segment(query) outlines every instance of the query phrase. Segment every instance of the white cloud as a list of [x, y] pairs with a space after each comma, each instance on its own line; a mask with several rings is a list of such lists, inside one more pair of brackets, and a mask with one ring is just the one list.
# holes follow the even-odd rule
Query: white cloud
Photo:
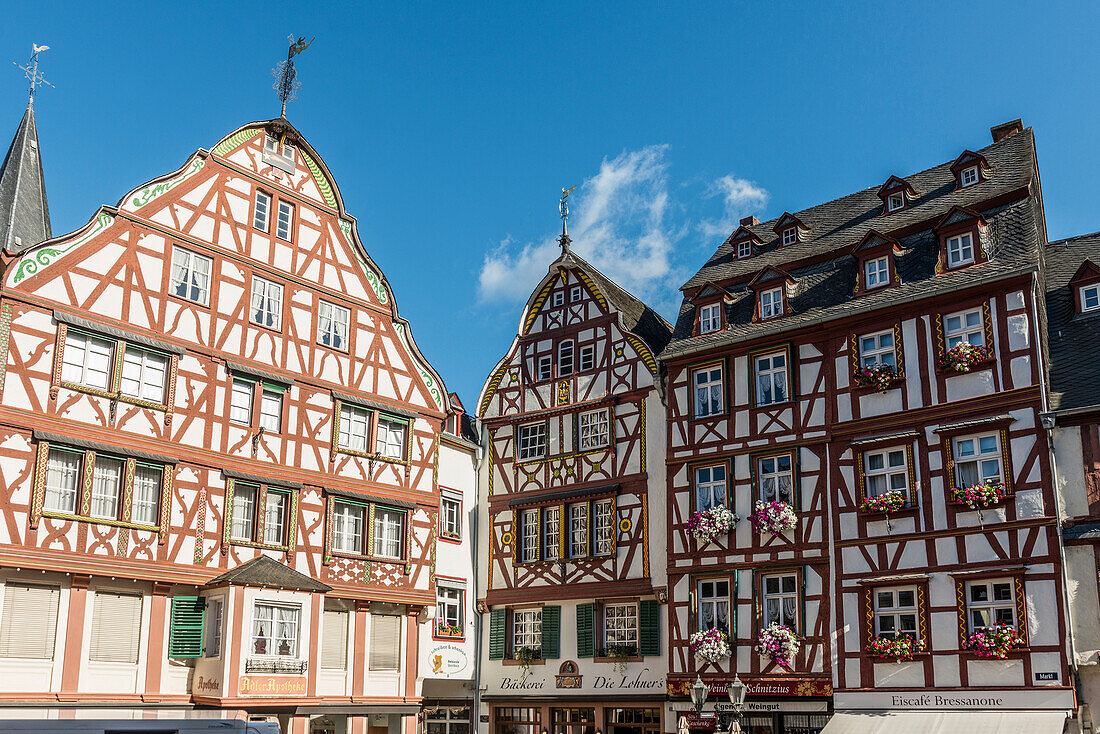
[[[571, 200], [570, 234], [574, 251], [618, 283], [662, 311], [674, 311], [679, 301], [678, 287], [701, 263], [684, 261], [676, 245], [694, 230], [709, 239], [727, 236], [733, 228], [726, 226], [750, 210], [764, 206], [768, 193], [751, 182], [728, 175], [716, 180], [697, 200], [701, 202], [719, 195], [723, 196], [723, 213], [719, 219], [700, 220], [693, 225], [684, 205], [670, 195], [668, 145], [653, 145], [603, 160], [597, 173], [583, 182]], [[508, 237], [485, 255], [479, 278], [480, 301], [524, 301], [560, 253], [556, 232], [522, 245]]]

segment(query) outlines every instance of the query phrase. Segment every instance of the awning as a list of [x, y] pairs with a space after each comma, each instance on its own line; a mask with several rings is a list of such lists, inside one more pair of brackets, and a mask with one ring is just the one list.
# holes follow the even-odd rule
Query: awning
[[1066, 711], [898, 711], [869, 710], [865, 711], [837, 711], [820, 734], [957, 734], [962, 731], [968, 734], [1005, 734], [1009, 732], [1026, 732], [1030, 734], [1062, 734], [1066, 716]]

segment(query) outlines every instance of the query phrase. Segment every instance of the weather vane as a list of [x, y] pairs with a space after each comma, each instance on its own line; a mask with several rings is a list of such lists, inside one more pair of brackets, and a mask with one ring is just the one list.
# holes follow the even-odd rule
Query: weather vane
[[296, 72], [294, 68], [293, 57], [305, 50], [316, 39], [312, 38], [307, 42], [303, 37], [299, 37], [296, 42], [292, 34], [288, 38], [289, 46], [287, 59], [281, 62], [271, 71], [276, 80], [273, 87], [282, 103], [281, 117], [285, 118], [287, 102], [294, 100], [301, 84], [296, 78]]
[[27, 66], [23, 66], [14, 61], [13, 64], [23, 71], [26, 77], [29, 81], [29, 86], [30, 104], [33, 104], [33, 100], [37, 85], [43, 84], [52, 88], [54, 85], [45, 80], [38, 71], [38, 54], [51, 48], [45, 45], [41, 46], [32, 43], [32, 52], [29, 64]]
[[563, 250], [563, 254], [569, 252], [569, 245], [571, 241], [567, 232], [567, 220], [569, 215], [568, 198], [571, 193], [576, 189], [576, 185], [568, 189], [562, 188], [562, 192], [559, 204], [559, 211], [563, 224], [562, 234], [559, 238], [559, 242]]

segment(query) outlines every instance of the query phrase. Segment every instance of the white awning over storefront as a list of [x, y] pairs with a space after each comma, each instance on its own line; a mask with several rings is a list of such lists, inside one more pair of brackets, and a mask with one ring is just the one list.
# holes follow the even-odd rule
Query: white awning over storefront
[[821, 734], [1005, 734], [1011, 732], [1026, 732], [1030, 734], [1062, 734], [1067, 715], [1065, 711], [925, 711], [862, 710], [858, 711], [837, 711]]

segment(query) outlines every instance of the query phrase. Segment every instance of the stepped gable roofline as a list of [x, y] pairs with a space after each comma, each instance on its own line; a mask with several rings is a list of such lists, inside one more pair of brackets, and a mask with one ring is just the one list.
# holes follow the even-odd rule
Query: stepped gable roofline
[[794, 213], [813, 230], [797, 243], [779, 247], [774, 228], [778, 219], [747, 227], [764, 241], [752, 258], [738, 260], [734, 245], [724, 241], [694, 276], [681, 286], [682, 291], [689, 291], [708, 281], [730, 285], [747, 281], [765, 264], [795, 269], [795, 264], [829, 256], [839, 257], [847, 255], [852, 243], [870, 227], [898, 236], [927, 229], [952, 205], [957, 204], [983, 212], [1038, 192], [1038, 177], [1032, 127], [977, 151], [993, 165], [993, 171], [981, 182], [960, 189], [948, 162], [904, 177], [921, 195], [902, 209], [886, 214], [876, 185]]
[[851, 254], [858, 257], [861, 252], [877, 249], [888, 245], [896, 252], [901, 250], [900, 243], [896, 238], [882, 233], [873, 228], [868, 231], [851, 250]]
[[1095, 388], [1100, 382], [1100, 311], [1079, 313], [1077, 303], [1077, 284], [1100, 276], [1100, 269], [1092, 260], [1100, 251], [1100, 231], [1049, 243], [1044, 249], [1045, 293], [1050, 371], [1050, 406], [1053, 411], [1066, 414], [1100, 411], [1100, 392]]
[[966, 149], [957, 157], [950, 167], [951, 171], [956, 173], [964, 168], [977, 164], [983, 171], [990, 171], [990, 165], [987, 160], [982, 154]]
[[980, 226], [985, 226], [985, 222], [982, 216], [975, 210], [961, 206], [955, 205], [945, 214], [939, 219], [935, 225], [931, 228], [933, 232], [938, 232], [946, 228], [961, 222], [971, 222], [976, 220]]
[[333, 588], [316, 580], [265, 555], [259, 557], [240, 565], [212, 579], [204, 585], [208, 588], [225, 585], [272, 588], [327, 593]]
[[20, 253], [52, 237], [51, 227], [44, 181], [41, 152], [38, 141], [33, 105], [28, 104], [0, 169], [0, 249], [13, 253]]
[[796, 281], [789, 273], [779, 268], [772, 266], [765, 266], [748, 284], [749, 288], [755, 290], [762, 286], [777, 280], [782, 280], [788, 285], [795, 285]]

